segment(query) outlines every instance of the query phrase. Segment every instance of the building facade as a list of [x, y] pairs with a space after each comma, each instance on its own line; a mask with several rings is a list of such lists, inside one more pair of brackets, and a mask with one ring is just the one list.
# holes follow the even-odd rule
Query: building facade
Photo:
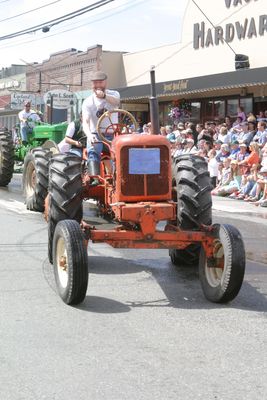
[[48, 60], [38, 63], [28, 64], [26, 72], [26, 79], [27, 85], [26, 90], [30, 92], [34, 91], [39, 93], [43, 99], [45, 94], [58, 89], [65, 89], [74, 94], [75, 104], [68, 109], [59, 109], [55, 108], [51, 114], [51, 104], [44, 104], [44, 111], [46, 120], [53, 123], [71, 119], [77, 116], [81, 108], [81, 103], [90, 93], [91, 82], [90, 80], [92, 73], [98, 70], [104, 70], [108, 72], [109, 78], [109, 85], [114, 87], [118, 86], [122, 82], [126, 83], [123, 68], [122, 58], [123, 52], [109, 51], [104, 51], [101, 45], [96, 45], [89, 48], [84, 52], [72, 48], [51, 55]]
[[[265, 50], [267, 42], [267, 25], [266, 0], [216, 0], [216, 4], [205, 0], [197, 0], [198, 8], [193, 1], [189, 0], [184, 16], [181, 42], [140, 52], [123, 54], [123, 58], [126, 81], [126, 87], [119, 88], [124, 106], [132, 111], [137, 115], [149, 118], [148, 111], [143, 111], [149, 107], [147, 99], [150, 95], [149, 72], [151, 65], [155, 67], [161, 124], [168, 123], [168, 113], [172, 105], [180, 101], [187, 102], [191, 110], [191, 120], [196, 121], [203, 121], [209, 119], [222, 120], [227, 114], [233, 118], [237, 115], [237, 106], [243, 106], [246, 112], [257, 112], [267, 109], [267, 54]], [[235, 60], [240, 55], [247, 55], [250, 65], [249, 69], [244, 68], [236, 69]], [[247, 66], [240, 63], [237, 67]]]
[[18, 112], [16, 108], [12, 102], [15, 92], [24, 92], [26, 88], [26, 66], [22, 65], [15, 65], [15, 64], [3, 69], [0, 72], [0, 127], [2, 128], [6, 127], [10, 129], [15, 125], [18, 119], [17, 116]]

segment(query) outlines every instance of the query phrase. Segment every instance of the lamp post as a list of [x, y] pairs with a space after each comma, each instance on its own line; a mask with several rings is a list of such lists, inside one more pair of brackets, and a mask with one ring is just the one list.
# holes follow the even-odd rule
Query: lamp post
[[53, 122], [53, 94], [49, 94], [49, 98], [47, 100], [47, 104], [50, 108], [49, 117], [49, 121], [52, 126]]

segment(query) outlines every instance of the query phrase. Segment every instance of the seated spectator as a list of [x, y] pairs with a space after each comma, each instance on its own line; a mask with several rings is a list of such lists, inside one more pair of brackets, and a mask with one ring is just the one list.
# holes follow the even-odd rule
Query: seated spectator
[[250, 122], [256, 123], [256, 119], [255, 115], [251, 112], [249, 113], [248, 113], [247, 117], [247, 121]]
[[222, 163], [223, 166], [221, 172], [220, 176], [220, 180], [216, 187], [211, 191], [211, 194], [214, 195], [218, 195], [223, 192], [223, 188], [229, 184], [232, 179], [231, 175], [231, 171], [230, 164], [231, 160], [229, 158], [225, 158]]
[[247, 150], [247, 145], [245, 143], [241, 143], [240, 145], [239, 143], [239, 151], [237, 153], [236, 158], [238, 162], [240, 162], [246, 159], [249, 155], [248, 151]]
[[235, 142], [231, 143], [230, 148], [230, 155], [229, 157], [234, 160], [237, 160], [237, 156], [240, 149], [239, 148], [239, 142], [237, 141], [233, 141]]
[[217, 190], [216, 195], [221, 196], [228, 196], [234, 193], [237, 193], [240, 189], [241, 182], [242, 176], [239, 170], [238, 163], [236, 160], [231, 160], [230, 163], [230, 174], [229, 181], [228, 183], [223, 185], [219, 188], [217, 188]]
[[166, 137], [171, 143], [175, 143], [176, 139], [175, 134], [172, 130], [172, 127], [168, 125], [166, 127], [166, 133], [167, 133]]
[[241, 130], [238, 136], [238, 142], [241, 143], [245, 143], [248, 147], [253, 138], [255, 133], [252, 129], [252, 131], [249, 130], [249, 123], [247, 122], [243, 122], [241, 125]]
[[216, 152], [216, 156], [217, 155], [220, 153], [221, 149], [221, 145], [223, 144], [220, 140], [216, 140], [214, 143], [214, 146], [213, 147]]
[[238, 140], [239, 132], [240, 131], [234, 128], [230, 128], [232, 129], [228, 130], [226, 141], [226, 143], [230, 144], [231, 143], [237, 140]]
[[267, 200], [266, 194], [267, 178], [267, 169], [266, 167], [262, 167], [259, 172], [258, 181], [257, 179], [256, 186], [256, 191], [255, 196], [250, 199], [250, 202], [257, 202], [257, 205], [260, 205], [262, 202]]
[[200, 156], [201, 157], [203, 157], [208, 163], [208, 151], [205, 149], [198, 149], [196, 154]]
[[249, 147], [250, 151], [250, 152], [249, 156], [242, 161], [238, 161], [240, 162], [238, 164], [241, 166], [248, 166], [250, 169], [253, 164], [259, 164], [260, 162], [260, 151], [259, 146], [255, 141], [251, 142]]
[[193, 122], [189, 122], [187, 130], [188, 129], [190, 129], [192, 132], [192, 137], [194, 140], [195, 146], [197, 142], [197, 140], [198, 132], [197, 132], [195, 124]]
[[164, 136], [168, 136], [167, 135], [166, 127], [165, 126], [161, 126], [160, 129], [160, 135]]
[[221, 163], [225, 159], [229, 157], [230, 155], [230, 150], [228, 144], [223, 144], [222, 143], [221, 148], [220, 152], [217, 154], [216, 158], [217, 162]]
[[199, 123], [197, 124], [196, 125], [196, 129], [197, 139], [198, 141], [198, 136], [204, 128], [203, 124]]
[[224, 123], [228, 130], [229, 131], [232, 127], [231, 117], [230, 116], [226, 116], [224, 120]]
[[267, 167], [267, 143], [266, 143], [261, 150], [260, 154], [261, 160], [261, 166], [263, 167]]
[[217, 139], [218, 140], [222, 142], [223, 143], [227, 143], [227, 140], [228, 136], [227, 138], [228, 131], [226, 127], [222, 126], [221, 127], [219, 130], [219, 133]]
[[240, 129], [241, 127], [241, 123], [243, 122], [242, 117], [237, 116], [236, 120], [233, 122], [232, 127], [236, 129]]
[[264, 121], [265, 121], [265, 113], [263, 111], [259, 111], [259, 114], [257, 116], [257, 122]]
[[[242, 176], [241, 186], [239, 191], [240, 192], [236, 193], [236, 198], [239, 200], [245, 200], [249, 198], [251, 198], [255, 196], [255, 190], [254, 188], [258, 178], [258, 169], [259, 169], [257, 164], [253, 164], [248, 175], [244, 174]], [[234, 197], [232, 194], [230, 197]]]
[[259, 121], [257, 125], [257, 129], [258, 129], [253, 139], [253, 141], [257, 142], [261, 148], [262, 147], [263, 147], [267, 141], [267, 137], [266, 122], [262, 121]]
[[142, 128], [141, 134], [149, 134], [149, 126], [148, 128], [147, 124], [144, 124]]
[[187, 138], [185, 143], [184, 145], [183, 154], [195, 154], [199, 151], [198, 150], [194, 144], [194, 139], [191, 138]]
[[175, 158], [182, 154], [183, 152], [183, 147], [184, 145], [182, 144], [182, 140], [181, 138], [177, 138], [175, 144], [175, 150], [173, 156]]
[[181, 122], [179, 122], [177, 126], [177, 129], [174, 131], [175, 135], [176, 138], [180, 137], [181, 131], [183, 131], [185, 128], [183, 123]]

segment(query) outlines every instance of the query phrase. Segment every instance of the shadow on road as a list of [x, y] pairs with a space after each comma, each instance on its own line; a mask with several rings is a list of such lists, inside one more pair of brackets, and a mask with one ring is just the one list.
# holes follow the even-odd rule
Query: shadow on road
[[[152, 259], [140, 259], [136, 260], [109, 257], [89, 256], [89, 274], [129, 274], [138, 273], [144, 271], [159, 284], [164, 293], [166, 298], [155, 298], [147, 302], [147, 295], [145, 301], [127, 302], [123, 305], [119, 302], [118, 311], [116, 311], [116, 302], [113, 307], [113, 300], [87, 296], [84, 305], [79, 308], [92, 312], [94, 307], [97, 309], [94, 312], [125, 312], [124, 306], [132, 308], [139, 307], [171, 307], [183, 309], [219, 309], [228, 308], [241, 309], [259, 312], [266, 312], [267, 308], [267, 293], [261, 293], [260, 288], [250, 283], [246, 278], [238, 295], [233, 301], [227, 304], [218, 304], [212, 303], [205, 299], [203, 294], [198, 276], [198, 267], [175, 268], [170, 262], [166, 264], [166, 258]], [[147, 276], [138, 280], [138, 284], [147, 285]], [[90, 293], [90, 279], [88, 289]], [[93, 305], [90, 303], [93, 299]], [[96, 304], [99, 300], [100, 304]]]

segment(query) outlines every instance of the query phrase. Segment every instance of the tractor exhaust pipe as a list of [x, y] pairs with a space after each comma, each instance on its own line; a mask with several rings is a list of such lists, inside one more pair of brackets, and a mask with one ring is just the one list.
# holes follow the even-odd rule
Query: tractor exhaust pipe
[[159, 113], [158, 100], [156, 96], [155, 72], [154, 68], [156, 67], [152, 66], [150, 71], [151, 85], [151, 96], [149, 99], [150, 109], [151, 129], [151, 134], [159, 134], [160, 132], [159, 119]]

